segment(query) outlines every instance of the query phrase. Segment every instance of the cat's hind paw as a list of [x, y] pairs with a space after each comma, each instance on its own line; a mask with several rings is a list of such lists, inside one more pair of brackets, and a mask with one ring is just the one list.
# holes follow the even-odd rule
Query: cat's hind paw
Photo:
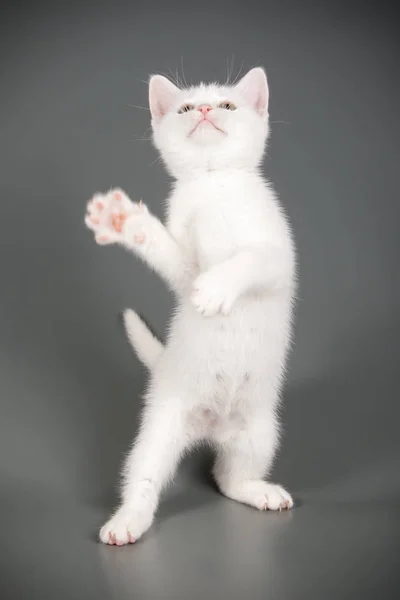
[[134, 543], [149, 529], [153, 521], [153, 513], [150, 508], [137, 510], [130, 508], [121, 507], [109, 520], [101, 529], [99, 535], [101, 542], [111, 545], [121, 546]]
[[282, 486], [261, 480], [246, 480], [248, 481], [236, 482], [233, 484], [220, 486], [221, 491], [228, 497], [232, 499], [254, 507], [260, 510], [279, 511], [292, 509], [294, 503], [291, 496]]

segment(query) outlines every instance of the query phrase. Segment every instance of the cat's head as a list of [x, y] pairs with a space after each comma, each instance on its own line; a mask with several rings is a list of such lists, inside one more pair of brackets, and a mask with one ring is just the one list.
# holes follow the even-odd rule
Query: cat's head
[[251, 168], [257, 166], [261, 161], [269, 131], [268, 112], [268, 87], [266, 75], [262, 68], [253, 68], [236, 85], [203, 84], [185, 89], [180, 89], [164, 76], [155, 75], [150, 78], [149, 97], [154, 142], [170, 172], [178, 178], [192, 172], [230, 168]]

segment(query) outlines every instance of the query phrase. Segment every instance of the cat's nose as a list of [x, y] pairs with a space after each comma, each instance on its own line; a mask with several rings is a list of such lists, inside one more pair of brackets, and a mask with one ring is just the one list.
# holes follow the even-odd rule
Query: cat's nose
[[211, 112], [212, 107], [210, 105], [206, 104], [203, 104], [199, 106], [198, 109], [203, 115], [204, 117], [210, 110]]

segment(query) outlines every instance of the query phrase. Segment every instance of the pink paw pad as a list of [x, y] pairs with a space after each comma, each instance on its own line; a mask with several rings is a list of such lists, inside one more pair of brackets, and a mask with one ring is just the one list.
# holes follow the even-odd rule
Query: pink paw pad
[[121, 193], [119, 192], [114, 192], [114, 199], [117, 201], [121, 201], [122, 197]]
[[109, 241], [109, 237], [106, 235], [101, 235], [96, 237], [96, 241], [100, 242], [101, 243], [107, 243], [105, 242]]
[[114, 229], [118, 232], [122, 232], [123, 225], [128, 215], [121, 213], [120, 214], [112, 216], [112, 225]]
[[146, 238], [144, 234], [136, 234], [134, 237], [134, 239], [135, 243], [140, 244], [144, 243]]

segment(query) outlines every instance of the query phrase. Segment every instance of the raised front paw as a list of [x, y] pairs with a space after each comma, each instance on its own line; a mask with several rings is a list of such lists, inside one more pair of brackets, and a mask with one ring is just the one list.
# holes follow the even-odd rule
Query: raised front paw
[[[88, 228], [94, 232], [96, 243], [103, 245], [117, 243], [122, 243], [124, 240], [124, 232], [126, 223], [128, 219], [136, 214], [140, 215], [148, 210], [141, 202], [137, 203], [132, 202], [122, 190], [118, 189], [114, 189], [105, 194], [98, 193], [89, 201], [85, 218], [85, 222]], [[142, 241], [139, 235], [136, 241], [139, 245]]]
[[193, 292], [191, 298], [193, 304], [198, 312], [205, 316], [213, 316], [219, 313], [225, 315], [229, 314], [235, 301], [235, 297], [234, 290], [215, 274], [210, 271], [199, 276], [193, 284]]

